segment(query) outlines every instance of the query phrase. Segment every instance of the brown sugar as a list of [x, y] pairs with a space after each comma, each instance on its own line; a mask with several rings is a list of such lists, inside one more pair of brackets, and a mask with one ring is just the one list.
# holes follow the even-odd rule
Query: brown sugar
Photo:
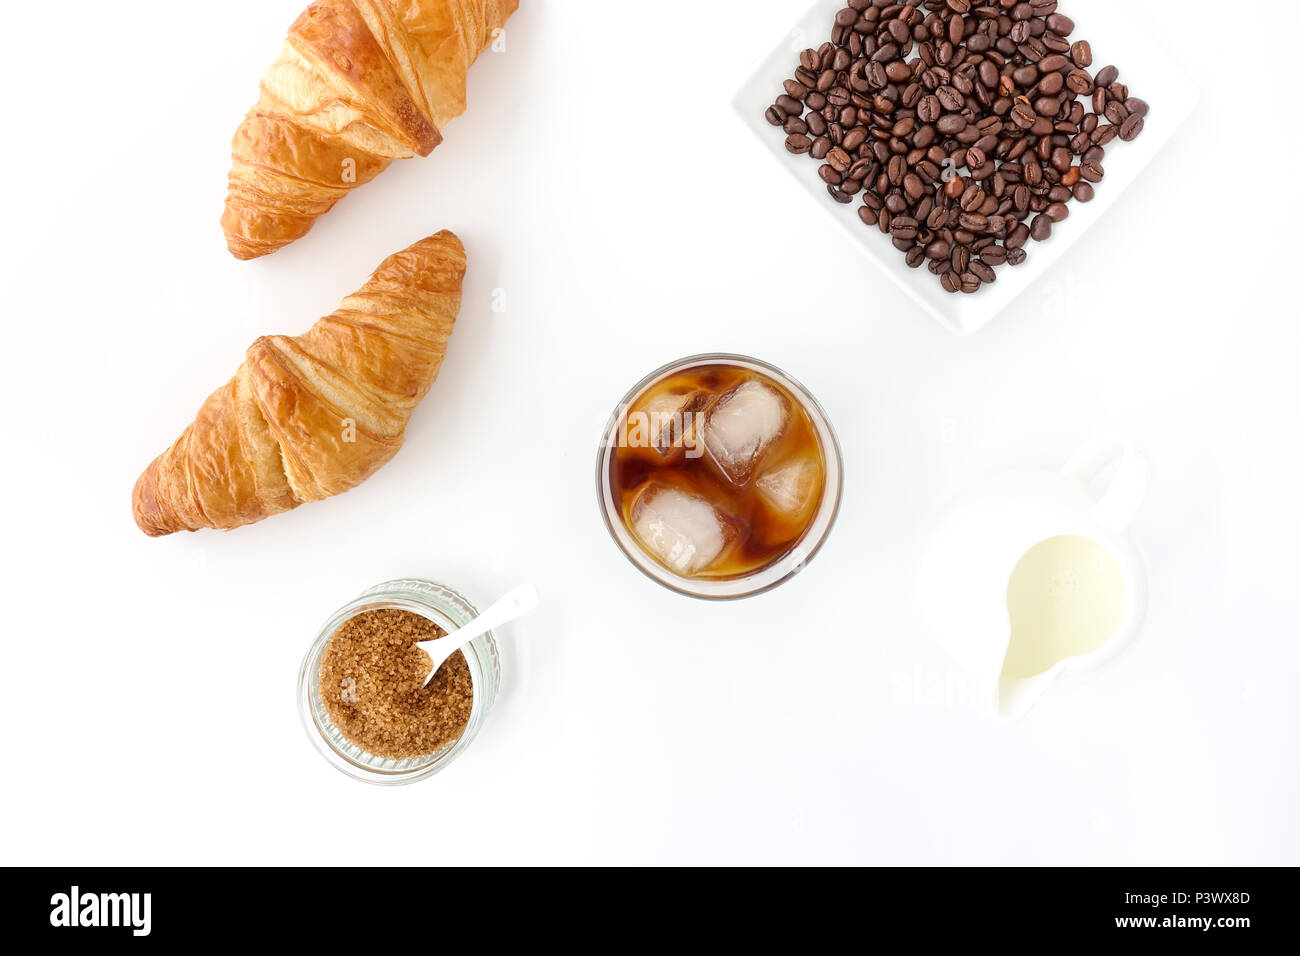
[[322, 657], [319, 674], [319, 691], [329, 718], [348, 740], [370, 753], [387, 758], [406, 759], [432, 754], [458, 739], [468, 722], [473, 702], [473, 681], [463, 654], [458, 650], [443, 664], [427, 686], [422, 686], [432, 664], [429, 655], [415, 643], [437, 638], [447, 633], [437, 624], [413, 612], [397, 609], [368, 610], [345, 621], [332, 635]]

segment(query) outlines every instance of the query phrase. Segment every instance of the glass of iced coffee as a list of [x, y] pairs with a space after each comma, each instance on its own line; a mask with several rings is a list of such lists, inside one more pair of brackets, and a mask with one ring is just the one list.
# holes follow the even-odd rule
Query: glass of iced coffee
[[728, 354], [709, 354], [680, 359], [649, 374], [621, 400], [606, 427], [598, 454], [597, 487], [602, 512], [611, 535], [634, 565], [663, 586], [694, 597], [720, 599], [746, 597], [774, 587], [802, 569], [821, 546], [835, 520], [840, 497], [842, 469], [838, 443], [828, 419], [812, 395], [782, 370], [753, 358]]

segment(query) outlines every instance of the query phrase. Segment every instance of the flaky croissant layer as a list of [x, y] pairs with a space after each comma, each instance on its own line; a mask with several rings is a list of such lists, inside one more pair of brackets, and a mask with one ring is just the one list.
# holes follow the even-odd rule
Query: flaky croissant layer
[[222, 224], [230, 251], [241, 260], [268, 254], [300, 237], [345, 194], [377, 176], [394, 159], [427, 154], [441, 141], [441, 128], [465, 110], [466, 73], [473, 61], [495, 38], [519, 0], [317, 0], [292, 25], [280, 55], [261, 80], [260, 97], [234, 135], [228, 193]]
[[135, 523], [149, 536], [202, 528], [231, 529], [355, 487], [394, 456], [401, 446], [408, 417], [437, 376], [459, 307], [466, 262], [463, 246], [455, 235], [443, 230], [385, 259], [360, 290], [344, 299], [340, 307], [301, 336], [265, 336], [252, 343], [235, 377], [211, 394], [176, 442], [144, 470], [133, 490]]

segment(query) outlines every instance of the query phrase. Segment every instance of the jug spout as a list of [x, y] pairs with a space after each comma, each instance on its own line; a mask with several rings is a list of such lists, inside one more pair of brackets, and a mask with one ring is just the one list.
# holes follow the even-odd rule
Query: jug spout
[[1044, 673], [1030, 678], [1009, 678], [1005, 676], [1000, 677], [995, 691], [994, 710], [997, 717], [1006, 722], [1016, 721], [1029, 711], [1046, 690], [1056, 676], [1059, 669], [1059, 665]]

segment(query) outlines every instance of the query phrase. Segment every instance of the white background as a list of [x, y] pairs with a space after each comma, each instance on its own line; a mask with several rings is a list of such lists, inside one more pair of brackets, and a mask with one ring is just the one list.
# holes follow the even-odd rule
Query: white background
[[[9, 11], [3, 165], [5, 559], [2, 846], [4, 862], [53, 864], [742, 862], [871, 863], [1299, 863], [1297, 507], [1296, 129], [1284, 91], [1293, 79], [1294, 4], [1270, 5], [1251, 59], [1209, 52], [1223, 34], [1221, 2], [1130, 2], [1131, 13], [1203, 87], [1199, 110], [1113, 211], [1009, 311], [963, 342], [923, 315], [850, 247], [729, 110], [730, 97], [804, 7], [803, 0], [642, 4], [532, 0], [509, 22], [507, 52], [485, 55], [470, 75], [470, 106], [429, 159], [398, 163], [285, 250], [250, 264], [229, 257], [219, 226], [231, 136], [302, 0], [233, 0], [225, 5], [80, 3]], [[403, 453], [360, 489], [235, 532], [145, 538], [130, 519], [130, 486], [263, 332], [301, 332], [361, 283], [384, 256], [443, 226], [463, 236], [470, 262], [462, 311], [440, 379], [412, 420]], [[626, 388], [654, 365], [714, 348], [750, 353], [786, 367], [819, 397], [838, 428], [848, 473], [839, 525], [805, 573], [770, 595], [719, 606], [678, 597], [645, 580], [615, 549], [597, 515], [592, 475], [599, 426]], [[1105, 429], [1130, 434], [1152, 457], [1156, 481], [1134, 528], [1151, 564], [1151, 615], [1137, 645], [1088, 686], [1052, 691], [1021, 724], [998, 726], [922, 626], [911, 588], [916, 545], [946, 498], [988, 474], [1019, 465], [1052, 467]], [[370, 788], [331, 770], [306, 741], [293, 701], [297, 665], [323, 619], [366, 586], [405, 574], [445, 581], [483, 603], [525, 578], [544, 591], [544, 606], [504, 635], [506, 687], [478, 742], [448, 771], [410, 788]], [[1140, 96], [1140, 63], [1120, 64]]]

